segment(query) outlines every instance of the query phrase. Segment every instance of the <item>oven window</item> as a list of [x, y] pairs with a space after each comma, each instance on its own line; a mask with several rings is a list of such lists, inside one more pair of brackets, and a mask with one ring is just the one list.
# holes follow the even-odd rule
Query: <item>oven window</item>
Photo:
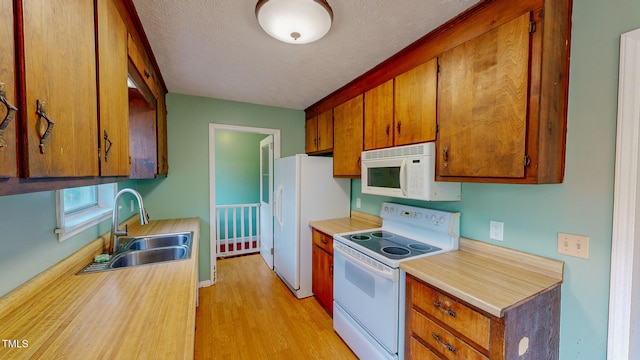
[[388, 188], [400, 189], [400, 169], [399, 165], [398, 167], [376, 167], [367, 169], [368, 173], [367, 181], [367, 185], [371, 187]]

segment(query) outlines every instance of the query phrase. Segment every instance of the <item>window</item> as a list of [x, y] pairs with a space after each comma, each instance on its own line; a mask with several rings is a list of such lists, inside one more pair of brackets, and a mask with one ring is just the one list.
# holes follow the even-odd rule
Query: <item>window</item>
[[97, 185], [65, 189], [56, 191], [57, 201], [57, 220], [58, 224], [55, 232], [58, 236], [58, 241], [61, 242], [77, 234], [86, 229], [110, 218], [113, 205], [113, 201], [117, 188], [117, 184], [106, 184], [102, 185]]

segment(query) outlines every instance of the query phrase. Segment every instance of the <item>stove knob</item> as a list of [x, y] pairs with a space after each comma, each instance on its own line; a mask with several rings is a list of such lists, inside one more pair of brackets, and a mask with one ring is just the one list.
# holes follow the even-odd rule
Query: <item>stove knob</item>
[[431, 221], [435, 223], [437, 220], [437, 219], [436, 215], [432, 215], [431, 217]]
[[422, 219], [422, 214], [421, 212], [417, 212], [414, 214], [414, 218], [420, 219], [421, 217]]
[[445, 217], [443, 215], [439, 220], [440, 224], [444, 224], [446, 221]]

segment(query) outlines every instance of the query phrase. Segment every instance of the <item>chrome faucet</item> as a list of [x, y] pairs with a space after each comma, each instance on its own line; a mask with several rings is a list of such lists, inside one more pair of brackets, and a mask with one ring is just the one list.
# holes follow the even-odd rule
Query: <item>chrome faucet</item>
[[128, 236], [128, 227], [125, 223], [125, 229], [121, 231], [119, 223], [119, 209], [118, 202], [124, 193], [132, 193], [138, 201], [141, 225], [149, 224], [149, 217], [144, 207], [141, 195], [133, 189], [126, 188], [119, 191], [115, 196], [113, 206], [112, 225], [110, 237], [110, 246], [109, 253], [113, 254], [117, 252], [119, 247], [119, 236]]

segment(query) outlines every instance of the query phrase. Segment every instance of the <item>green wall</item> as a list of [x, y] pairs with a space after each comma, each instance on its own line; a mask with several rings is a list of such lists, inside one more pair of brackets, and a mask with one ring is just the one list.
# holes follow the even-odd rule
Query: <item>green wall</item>
[[[111, 224], [109, 219], [76, 235], [59, 244], [54, 230], [57, 226], [56, 217], [56, 196], [55, 191], [47, 191], [20, 195], [0, 196], [0, 262], [0, 298], [4, 295], [85, 246], [102, 234], [110, 230]], [[119, 183], [119, 188], [135, 188], [136, 181]], [[123, 219], [132, 215], [124, 205], [121, 214]]]
[[167, 97], [168, 121], [169, 176], [164, 179], [139, 181], [139, 189], [144, 199], [146, 208], [154, 218], [170, 218], [199, 217], [201, 221], [200, 236], [199, 277], [201, 281], [210, 279], [210, 238], [209, 189], [209, 124], [221, 124], [274, 129], [281, 129], [281, 155], [286, 156], [304, 152], [304, 111], [192, 96], [170, 93]]
[[[640, 26], [640, 1], [613, 0], [607, 1], [581, 0], [574, 1], [565, 182], [557, 185], [516, 185], [462, 184], [462, 201], [444, 203], [408, 202], [415, 205], [461, 211], [461, 235], [515, 249], [564, 261], [565, 267], [561, 311], [560, 359], [606, 359], [613, 198], [619, 50], [619, 35]], [[557, 254], [557, 235], [558, 231], [590, 236], [588, 260]], [[377, 214], [383, 198], [360, 194], [360, 180], [353, 180], [352, 185], [352, 209], [356, 206], [355, 198], [362, 197], [362, 211]], [[504, 221], [504, 242], [489, 240], [489, 220]]]
[[260, 142], [267, 135], [253, 133], [221, 130], [217, 130], [215, 138], [216, 200], [217, 205], [257, 203], [260, 201], [260, 154], [259, 150]]

